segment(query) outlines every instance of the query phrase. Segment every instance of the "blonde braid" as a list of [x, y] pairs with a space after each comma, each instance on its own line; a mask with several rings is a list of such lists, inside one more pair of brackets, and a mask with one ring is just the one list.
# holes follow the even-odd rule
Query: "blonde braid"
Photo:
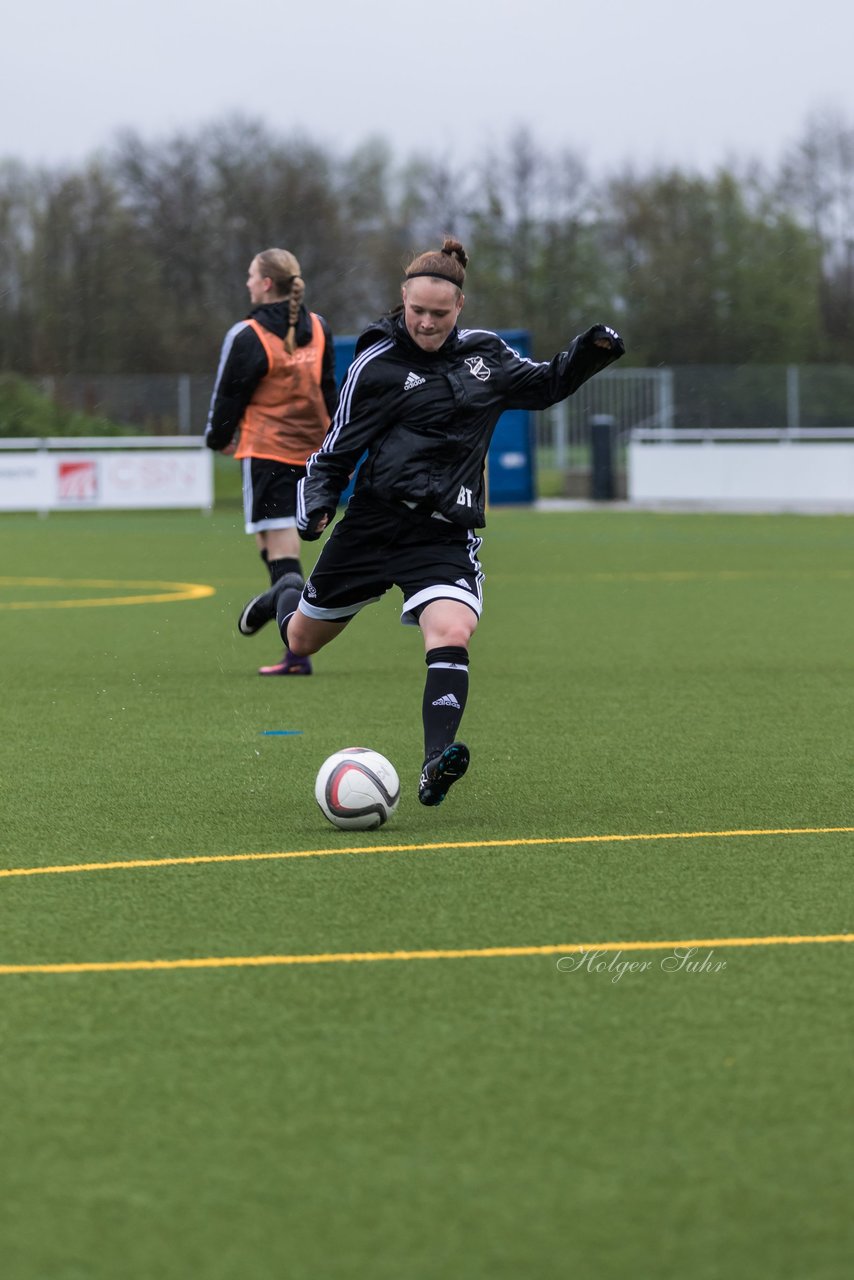
[[289, 354], [293, 354], [295, 347], [295, 332], [300, 308], [305, 292], [305, 282], [301, 276], [295, 275], [292, 281], [289, 296], [289, 313], [288, 320], [289, 326], [284, 339], [284, 345]]

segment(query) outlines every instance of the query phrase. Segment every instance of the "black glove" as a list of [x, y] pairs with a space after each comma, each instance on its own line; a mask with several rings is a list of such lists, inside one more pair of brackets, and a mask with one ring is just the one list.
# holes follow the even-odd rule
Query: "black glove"
[[305, 528], [298, 528], [299, 537], [305, 541], [313, 541], [319, 539], [322, 533], [334, 516], [334, 511], [327, 508], [320, 508], [309, 514]]
[[593, 345], [602, 349], [614, 351], [617, 356], [622, 356], [625, 352], [625, 344], [619, 334], [612, 327], [602, 324], [597, 324], [588, 329], [582, 336], [583, 345]]

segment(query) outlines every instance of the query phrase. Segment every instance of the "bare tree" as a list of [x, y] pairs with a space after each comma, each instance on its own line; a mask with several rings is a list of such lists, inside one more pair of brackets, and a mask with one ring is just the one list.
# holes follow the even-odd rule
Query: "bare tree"
[[826, 351], [831, 358], [850, 361], [854, 331], [854, 127], [835, 112], [823, 112], [810, 116], [803, 138], [784, 159], [779, 181], [781, 195], [810, 227], [822, 246], [824, 268], [821, 293], [822, 309], [826, 334]]
[[595, 214], [595, 194], [580, 159], [568, 150], [552, 157], [543, 152], [524, 128], [512, 136], [504, 150], [491, 150], [478, 168], [478, 201], [471, 211], [474, 286], [471, 293], [477, 311], [491, 326], [529, 329], [536, 354], [548, 355], [561, 348], [572, 334], [599, 318], [603, 305], [611, 315], [608, 270]]
[[26, 368], [28, 350], [32, 340], [33, 302], [27, 286], [26, 271], [32, 247], [33, 218], [35, 179], [25, 167], [18, 162], [8, 161], [0, 164], [0, 368], [7, 370]]

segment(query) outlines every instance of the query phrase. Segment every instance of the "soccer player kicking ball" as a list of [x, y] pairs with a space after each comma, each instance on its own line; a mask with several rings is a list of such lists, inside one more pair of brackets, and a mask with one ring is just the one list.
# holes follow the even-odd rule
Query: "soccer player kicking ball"
[[427, 673], [422, 706], [425, 757], [417, 792], [422, 805], [437, 806], [469, 766], [470, 750], [457, 736], [468, 696], [469, 643], [482, 613], [484, 576], [478, 558], [481, 539], [475, 531], [485, 525], [485, 461], [494, 426], [505, 409], [540, 410], [565, 398], [625, 353], [624, 342], [612, 328], [597, 323], [549, 361], [540, 363], [522, 357], [492, 331], [458, 328], [468, 256], [459, 241], [446, 237], [442, 249], [419, 254], [405, 270], [400, 307], [361, 333], [330, 429], [318, 450], [311, 456], [297, 492], [297, 529], [303, 540], [317, 540], [333, 518], [341, 495], [363, 453], [353, 495], [326, 543], [303, 589], [280, 582], [248, 605], [252, 627], [276, 616], [283, 639], [293, 654], [308, 657], [337, 637], [358, 612], [396, 585], [403, 595], [401, 622], [421, 628], [426, 655]]

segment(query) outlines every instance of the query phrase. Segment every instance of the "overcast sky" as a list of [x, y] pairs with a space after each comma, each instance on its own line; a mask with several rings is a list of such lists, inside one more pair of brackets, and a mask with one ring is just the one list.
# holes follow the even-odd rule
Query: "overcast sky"
[[525, 125], [546, 151], [573, 150], [596, 175], [633, 163], [642, 170], [658, 164], [708, 171], [735, 158], [773, 164], [802, 134], [810, 115], [831, 112], [854, 129], [854, 0], [713, 0], [455, 0], [439, 6], [405, 0], [279, 0], [260, 6], [229, 0], [2, 0], [3, 71], [0, 80], [0, 158], [53, 165], [77, 162], [113, 142], [118, 131], [131, 127], [152, 144], [235, 113], [265, 121], [274, 134], [300, 133], [344, 155], [372, 136], [385, 138], [401, 158], [417, 152], [467, 160]]

